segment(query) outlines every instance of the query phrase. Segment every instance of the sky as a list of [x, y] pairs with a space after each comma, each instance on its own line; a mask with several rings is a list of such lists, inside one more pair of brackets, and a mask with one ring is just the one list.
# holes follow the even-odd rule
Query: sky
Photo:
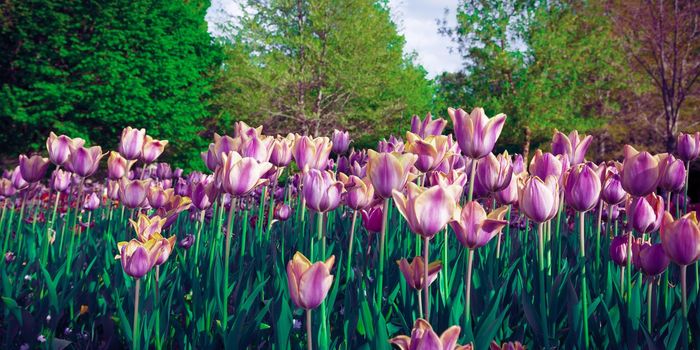
[[[438, 26], [435, 19], [443, 19], [445, 8], [449, 9], [451, 26], [455, 24], [454, 15], [457, 0], [390, 0], [390, 5], [392, 12], [392, 16], [400, 32], [406, 39], [405, 51], [408, 53], [413, 52], [417, 53], [417, 63], [423, 66], [428, 72], [429, 77], [432, 78], [444, 71], [454, 72], [461, 68], [461, 59], [457, 53], [450, 53], [449, 48], [451, 44], [450, 39], [437, 33]], [[212, 4], [205, 17], [209, 24], [209, 30], [213, 35], [217, 35], [217, 25], [231, 20], [241, 13], [240, 5], [238, 0], [212, 0]]]

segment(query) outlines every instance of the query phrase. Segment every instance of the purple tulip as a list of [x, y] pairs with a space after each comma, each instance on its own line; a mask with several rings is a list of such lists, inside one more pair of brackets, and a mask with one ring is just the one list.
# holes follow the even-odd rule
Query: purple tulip
[[592, 142], [592, 136], [590, 135], [586, 136], [581, 139], [577, 130], [574, 130], [567, 136], [555, 129], [555, 131], [551, 145], [553, 154], [558, 155], [567, 155], [570, 161], [571, 165], [577, 165], [585, 162], [585, 155]]
[[67, 169], [81, 177], [88, 177], [95, 173], [98, 168], [100, 160], [103, 156], [101, 146], [95, 146], [88, 148], [80, 146], [78, 147], [71, 147], [69, 160], [65, 165]]
[[173, 177], [176, 178], [181, 178], [183, 174], [183, 169], [181, 168], [176, 168], [173, 172]]
[[242, 158], [237, 152], [232, 152], [222, 155], [223, 163], [219, 175], [223, 190], [236, 197], [242, 196], [250, 192], [258, 186], [268, 182], [268, 180], [261, 178], [272, 168], [272, 164], [268, 162], [259, 162], [255, 159], [250, 157]]
[[117, 258], [121, 260], [122, 268], [126, 274], [135, 278], [140, 278], [144, 276], [154, 267], [162, 252], [163, 241], [153, 239], [143, 243], [133, 238], [130, 242], [120, 242], [118, 246], [120, 254]]
[[595, 207], [599, 200], [601, 189], [601, 182], [599, 176], [590, 167], [585, 164], [579, 164], [571, 168], [566, 178], [565, 189], [564, 193], [566, 202], [575, 210], [579, 212], [585, 212], [590, 210]]
[[438, 336], [426, 320], [419, 318], [415, 322], [410, 336], [400, 335], [389, 340], [390, 343], [397, 346], [401, 350], [471, 350], [473, 346], [469, 345], [462, 346], [457, 343], [461, 328], [458, 326], [451, 326], [440, 335]]
[[372, 202], [374, 198], [374, 189], [369, 178], [360, 179], [359, 177], [352, 175], [346, 180], [341, 181], [345, 184], [346, 195], [345, 193], [344, 201], [347, 206], [355, 210], [363, 209], [369, 206]]
[[393, 190], [403, 190], [407, 183], [410, 175], [410, 171], [417, 159], [417, 156], [413, 154], [385, 153], [387, 152], [378, 153], [372, 150], [368, 150], [369, 161], [366, 172], [374, 187], [376, 194], [382, 198], [391, 198]]
[[420, 172], [427, 172], [437, 167], [442, 161], [449, 150], [450, 146], [449, 137], [444, 135], [430, 136], [426, 139], [422, 139], [417, 135], [410, 132], [406, 133], [407, 142], [405, 149], [406, 152], [415, 154], [417, 159], [414, 165]]
[[237, 137], [245, 138], [257, 136], [262, 136], [263, 126], [261, 125], [255, 128], [250, 126], [246, 123], [242, 121], [236, 121], [234, 124], [234, 136]]
[[650, 233], [656, 231], [660, 226], [663, 219], [664, 209], [664, 203], [660, 196], [656, 195], [654, 192], [644, 197], [636, 197], [629, 202], [626, 208], [628, 219], [628, 221], [634, 229], [641, 233]]
[[534, 176], [524, 181], [523, 187], [518, 189], [518, 201], [520, 210], [529, 218], [533, 221], [539, 223], [545, 222], [551, 220], [557, 213], [559, 205], [559, 190], [557, 181], [554, 176], [548, 176], [544, 182], [538, 176]]
[[335, 174], [330, 171], [323, 171], [315, 169], [311, 169], [303, 176], [303, 195], [308, 208], [316, 212], [326, 212], [337, 208], [340, 203], [342, 193], [344, 188], [342, 183], [336, 180]]
[[282, 221], [286, 221], [290, 217], [292, 212], [292, 208], [288, 205], [286, 203], [280, 202], [278, 203], [277, 203], [274, 209], [274, 218], [277, 220]]
[[332, 136], [332, 152], [335, 154], [344, 154], [348, 149], [351, 142], [349, 132], [345, 131], [342, 131], [335, 129]]
[[665, 212], [660, 232], [661, 240], [664, 250], [669, 258], [678, 265], [685, 266], [695, 263], [700, 257], [700, 225], [697, 220], [696, 213], [693, 211], [676, 220], [675, 221], [669, 212]]
[[497, 157], [490, 153], [486, 156], [478, 160], [476, 168], [476, 177], [486, 190], [491, 193], [497, 192], [505, 188], [510, 184], [513, 172], [511, 159], [507, 152], [507, 151]]
[[187, 234], [183, 239], [179, 241], [178, 246], [183, 249], [187, 250], [194, 244], [195, 240], [195, 236], [191, 234]]
[[418, 186], [411, 182], [407, 187], [406, 195], [394, 189], [392, 196], [398, 210], [406, 220], [412, 231], [417, 234], [429, 239], [443, 229], [451, 221], [457, 207], [457, 201], [460, 197], [463, 189], [459, 185], [443, 186], [435, 186], [428, 188], [423, 188]]
[[169, 142], [166, 140], [156, 140], [147, 134], [144, 140], [143, 147], [141, 154], [141, 159], [144, 163], [148, 164], [154, 162], [163, 152], [165, 147]]
[[607, 167], [606, 170], [603, 181], [601, 196], [603, 201], [609, 204], [618, 204], [622, 202], [627, 198], [627, 194], [622, 186], [621, 179], [615, 167]]
[[26, 155], [19, 155], [19, 166], [21, 174], [23, 179], [29, 183], [35, 183], [40, 181], [45, 175], [47, 170], [50, 163], [48, 158], [43, 158], [38, 155], [34, 155], [28, 158]]
[[325, 168], [327, 163], [330, 152], [332, 148], [332, 143], [328, 137], [321, 137], [313, 139], [307, 136], [297, 136], [293, 148], [293, 156], [300, 170], [304, 172], [310, 169], [316, 169], [320, 170]]
[[147, 199], [150, 206], [154, 209], [158, 209], [164, 206], [169, 200], [170, 196], [172, 196], [175, 190], [171, 189], [165, 189], [159, 185], [152, 185], [148, 188], [147, 195]]
[[628, 256], [627, 257], [629, 234], [625, 234], [614, 237], [610, 244], [609, 251], [610, 256], [613, 262], [617, 265], [623, 267], [627, 266], [627, 262]]
[[498, 114], [492, 118], [488, 118], [483, 109], [477, 107], [468, 115], [464, 110], [449, 108], [448, 113], [452, 120], [454, 127], [454, 135], [464, 155], [474, 159], [479, 159], [487, 155], [493, 150], [495, 143], [500, 135], [506, 120], [506, 114]]
[[29, 183], [23, 178], [20, 170], [20, 166], [15, 167], [15, 168], [12, 173], [11, 180], [13, 187], [17, 190], [23, 190], [29, 187]]
[[494, 193], [494, 197], [499, 204], [504, 205], [512, 205], [517, 203], [518, 199], [518, 183], [525, 180], [527, 177], [527, 173], [523, 172], [517, 174], [513, 174], [508, 185], [503, 189], [499, 191]]
[[192, 205], [199, 210], [205, 210], [211, 207], [218, 197], [218, 190], [215, 184], [215, 180], [213, 175], [207, 175], [209, 176], [204, 176], [197, 180], [191, 180], [189, 187], [189, 192], [188, 194], [192, 201]]
[[133, 209], [141, 207], [146, 204], [147, 194], [150, 182], [150, 180], [129, 180], [123, 177], [119, 182], [119, 198], [121, 202], [126, 208]]
[[0, 178], [0, 196], [5, 197], [5, 198], [13, 196], [16, 192], [16, 190], [13, 185], [11, 180], [9, 179], [4, 178]]
[[432, 114], [428, 112], [424, 120], [422, 120], [416, 115], [413, 116], [411, 122], [411, 132], [418, 135], [422, 138], [427, 138], [425, 137], [432, 136], [441, 135], [443, 131], [447, 124], [446, 120], [442, 118], [433, 119]]
[[384, 153], [384, 152], [389, 153], [397, 152], [398, 153], [404, 153], [404, 144], [402, 138], [397, 138], [391, 134], [388, 140], [384, 139], [378, 143], [378, 151]]
[[488, 214], [479, 203], [475, 201], [467, 202], [461, 210], [458, 218], [449, 224], [455, 232], [460, 243], [467, 248], [472, 249], [476, 249], [482, 247], [488, 243], [492, 238], [496, 236], [507, 223], [503, 218], [508, 210], [508, 206], [502, 206]]
[[[423, 258], [420, 256], [416, 256], [410, 263], [404, 258], [397, 261], [399, 268], [405, 279], [408, 286], [416, 290], [422, 290], [426, 285], [424, 275], [425, 266]], [[442, 269], [442, 263], [439, 261], [434, 261], [428, 265], [428, 276], [427, 285], [429, 286], [436, 280], [439, 273]]]
[[108, 180], [107, 183], [107, 196], [112, 200], [119, 200], [119, 181], [113, 180]]
[[158, 179], [164, 180], [171, 179], [173, 176], [173, 172], [171, 168], [170, 164], [161, 162], [157, 164], [156, 169], [156, 175]]
[[674, 192], [681, 192], [684, 188], [685, 184], [686, 170], [683, 160], [677, 159], [672, 155], [668, 155], [660, 156], [661, 160], [661, 172], [659, 184], [659, 187], [667, 191]]
[[326, 262], [320, 261], [312, 264], [303, 254], [297, 252], [287, 265], [287, 278], [290, 297], [296, 307], [308, 310], [314, 309], [322, 303], [331, 287], [334, 276], [329, 273], [335, 263], [335, 257], [331, 256]]
[[108, 170], [107, 173], [107, 177], [112, 180], [117, 180], [127, 175], [133, 162], [134, 161], [129, 161], [125, 158], [121, 156], [118, 152], [111, 151], [107, 163]]
[[634, 196], [644, 196], [655, 191], [660, 179], [661, 171], [660, 161], [658, 156], [653, 156], [647, 152], [639, 152], [631, 146], [625, 144], [624, 151], [625, 157], [622, 168], [621, 175], [621, 179], [622, 187], [629, 193]]
[[670, 259], [666, 254], [661, 243], [652, 244], [645, 242], [640, 245], [638, 249], [638, 258], [634, 260], [637, 262], [637, 267], [642, 270], [643, 273], [648, 276], [655, 276], [664, 272], [670, 263]]
[[684, 161], [689, 162], [696, 159], [700, 154], [700, 132], [696, 132], [695, 134], [689, 134], [679, 133], [677, 140], [677, 153], [680, 159]]
[[381, 231], [382, 227], [383, 215], [383, 210], [380, 204], [366, 209], [361, 209], [362, 224], [365, 229], [369, 232], [377, 233]]
[[557, 181], [561, 178], [563, 173], [567, 170], [568, 166], [565, 165], [567, 156], [556, 156], [551, 153], [544, 153], [538, 149], [535, 153], [529, 165], [529, 171], [530, 175], [539, 177], [541, 179], [545, 179], [550, 176], [554, 176]]
[[76, 138], [72, 139], [65, 135], [57, 136], [51, 131], [50, 134], [46, 141], [46, 145], [50, 160], [57, 166], [62, 166], [69, 159], [71, 147], [79, 147], [83, 146], [85, 141], [80, 138]]
[[83, 207], [85, 210], [92, 211], [98, 208], [100, 204], [100, 199], [97, 195], [97, 194], [94, 192], [84, 198]]
[[432, 171], [426, 174], [426, 182], [425, 180], [426, 187], [430, 187], [438, 185], [445, 187], [455, 184], [461, 187], [465, 187], [468, 181], [468, 177], [466, 173], [462, 171], [454, 169], [446, 173], [436, 171]]
[[201, 153], [201, 157], [205, 164], [208, 169], [212, 171], [215, 171], [218, 165], [220, 160], [217, 158], [215, 150], [215, 144], [210, 144], [208, 150], [209, 151], [203, 152]]
[[120, 142], [118, 148], [118, 152], [128, 160], [134, 160], [138, 159], [141, 155], [144, 144], [145, 143], [146, 131], [145, 129], [137, 129], [133, 128], [129, 127], [124, 128], [122, 132]]
[[270, 152], [270, 163], [278, 167], [283, 167], [289, 165], [291, 161], [292, 157], [292, 150], [294, 143], [294, 134], [290, 134], [285, 138], [278, 137], [273, 143], [272, 148]]

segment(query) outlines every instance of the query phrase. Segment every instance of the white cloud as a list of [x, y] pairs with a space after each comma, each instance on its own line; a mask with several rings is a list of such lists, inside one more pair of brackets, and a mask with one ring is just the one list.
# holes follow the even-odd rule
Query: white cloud
[[[399, 30], [406, 38], [405, 52], [417, 52], [417, 63], [421, 64], [428, 72], [429, 76], [433, 77], [445, 71], [456, 71], [462, 68], [461, 57], [456, 53], [450, 53], [448, 48], [451, 44], [450, 39], [439, 34], [436, 19], [443, 20], [445, 8], [449, 9], [450, 13], [448, 23], [453, 26], [456, 22], [454, 16], [456, 5], [456, 0], [390, 0], [389, 5], [391, 9], [393, 18], [396, 22]], [[209, 31], [214, 35], [220, 35], [219, 25], [231, 22], [236, 16], [241, 14], [240, 0], [213, 0], [205, 18], [209, 24]]]

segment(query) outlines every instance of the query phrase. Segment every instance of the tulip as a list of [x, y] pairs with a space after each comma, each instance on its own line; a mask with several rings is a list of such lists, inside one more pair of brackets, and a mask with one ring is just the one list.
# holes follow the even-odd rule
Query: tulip
[[656, 195], [654, 192], [644, 197], [636, 197], [627, 203], [626, 211], [628, 219], [628, 221], [634, 229], [641, 233], [650, 233], [656, 231], [661, 226], [664, 213], [664, 203], [660, 196]]
[[157, 215], [161, 217], [165, 217], [166, 221], [163, 227], [165, 228], [169, 227], [173, 223], [180, 213], [184, 211], [189, 209], [191, 205], [191, 200], [187, 197], [182, 196], [178, 195], [171, 195], [165, 205], [157, 210]]
[[260, 162], [264, 162], [269, 161], [271, 155], [271, 151], [274, 143], [274, 138], [270, 136], [264, 137], [255, 135], [250, 137], [244, 138], [241, 142], [239, 148], [239, 152], [242, 157], [250, 157], [255, 159]]
[[303, 183], [303, 193], [306, 205], [310, 209], [319, 213], [324, 213], [337, 208], [340, 203], [343, 186], [341, 182], [337, 181], [334, 173], [330, 171], [324, 171], [312, 169], [304, 174]]
[[28, 157], [25, 155], [19, 155], [19, 168], [23, 179], [29, 183], [35, 183], [40, 181], [45, 175], [47, 170], [50, 163], [48, 158], [43, 158], [39, 155], [35, 155]]
[[460, 243], [467, 248], [472, 249], [480, 248], [488, 243], [492, 238], [496, 236], [507, 223], [507, 221], [503, 220], [508, 209], [507, 205], [500, 207], [487, 215], [483, 207], [477, 201], [472, 201], [465, 204], [455, 219], [449, 224], [455, 232]]
[[146, 204], [147, 194], [147, 190], [151, 180], [129, 180], [123, 177], [119, 182], [119, 198], [122, 204], [127, 208], [132, 209], [140, 207]]
[[294, 143], [294, 138], [293, 134], [289, 134], [286, 138], [280, 138], [278, 135], [278, 139], [274, 140], [270, 154], [270, 163], [278, 167], [288, 166], [291, 161], [292, 157], [292, 150]]
[[325, 298], [332, 284], [334, 275], [329, 274], [336, 259], [333, 255], [324, 262], [320, 261], [312, 264], [302, 253], [297, 252], [287, 264], [287, 278], [290, 297], [296, 307], [308, 310], [314, 309], [320, 305]]
[[143, 146], [145, 141], [146, 133], [145, 129], [137, 129], [129, 127], [125, 127], [122, 132], [120, 142], [118, 147], [118, 151], [128, 160], [134, 160], [138, 159], [141, 155]]
[[639, 152], [631, 146], [625, 144], [624, 151], [625, 157], [621, 173], [621, 178], [622, 186], [626, 191], [632, 195], [642, 197], [655, 191], [660, 179], [661, 171], [659, 156], [653, 156], [647, 152]]
[[215, 171], [217, 168], [219, 164], [220, 160], [216, 155], [215, 146], [215, 144], [210, 144], [208, 150], [205, 152], [201, 152], [201, 157], [204, 162], [206, 167], [211, 171]]
[[677, 140], [677, 153], [680, 159], [684, 161], [689, 162], [696, 159], [700, 154], [700, 132], [696, 132], [695, 134], [691, 134], [679, 133]]
[[378, 144], [378, 151], [381, 153], [394, 153], [392, 152], [403, 153], [404, 151], [405, 146], [401, 138], [397, 138], [393, 135], [390, 135], [389, 140], [383, 139]]
[[457, 207], [457, 200], [461, 195], [462, 188], [457, 185], [445, 186], [435, 186], [428, 188], [423, 188], [418, 186], [413, 183], [409, 183], [407, 187], [407, 196], [395, 189], [393, 193], [393, 198], [398, 210], [406, 220], [413, 232], [425, 238], [429, 239], [443, 229], [451, 219]]
[[685, 185], [686, 169], [682, 159], [675, 159], [674, 155], [669, 155], [660, 156], [661, 160], [662, 168], [659, 182], [659, 186], [666, 191], [673, 192], [681, 192]]
[[480, 183], [488, 192], [492, 193], [497, 192], [507, 187], [510, 183], [513, 172], [511, 159], [507, 152], [507, 151], [497, 157], [490, 153], [485, 157], [478, 160], [476, 167], [476, 177]]
[[382, 229], [383, 211], [381, 206], [378, 205], [361, 210], [362, 222], [363, 227], [369, 232], [379, 233]]
[[415, 154], [417, 156], [417, 160], [415, 163], [415, 167], [422, 172], [427, 172], [432, 170], [440, 164], [449, 150], [449, 137], [444, 135], [432, 136], [422, 139], [417, 135], [407, 131], [406, 137], [407, 139], [407, 144], [405, 148], [406, 152]]
[[628, 246], [629, 234], [616, 236], [611, 242], [609, 249], [609, 253], [612, 260], [615, 264], [623, 268], [627, 266], [628, 260]]
[[95, 146], [88, 148], [82, 146], [70, 147], [70, 156], [68, 161], [65, 165], [67, 169], [81, 177], [88, 177], [95, 173], [98, 168], [100, 160], [103, 156], [101, 146]]
[[193, 206], [199, 210], [205, 210], [211, 207], [216, 200], [218, 194], [218, 190], [215, 185], [215, 180], [213, 174], [202, 178], [197, 181], [190, 181], [188, 194], [191, 199]]
[[[416, 290], [422, 290], [426, 285], [423, 275], [424, 269], [424, 261], [422, 257], [416, 256], [409, 265], [408, 261], [404, 258], [396, 261], [405, 279], [408, 286]], [[431, 285], [436, 279], [438, 274], [442, 269], [442, 265], [440, 261], [434, 261], [428, 265], [428, 281], [427, 285]]]
[[674, 221], [672, 216], [669, 212], [665, 212], [663, 216], [660, 232], [661, 239], [664, 250], [670, 259], [677, 264], [681, 266], [685, 266], [695, 263], [700, 257], [700, 227], [695, 212], [691, 212]]
[[125, 158], [121, 156], [118, 152], [111, 151], [107, 162], [108, 168], [107, 177], [112, 180], [118, 180], [123, 177], [127, 175], [133, 162], [134, 161], [129, 161]]
[[170, 165], [167, 163], [158, 163], [156, 167], [156, 175], [158, 179], [164, 180], [168, 180], [172, 178], [173, 176], [173, 172]]
[[332, 152], [336, 154], [344, 154], [348, 149], [351, 142], [349, 132], [345, 131], [342, 131], [335, 129], [332, 136]]
[[141, 155], [141, 159], [144, 163], [148, 164], [154, 162], [163, 152], [165, 147], [169, 142], [166, 140], [156, 140], [147, 134], [144, 140], [143, 147]]
[[72, 139], [65, 135], [57, 136], [51, 131], [50, 134], [46, 141], [46, 145], [49, 156], [49, 158], [55, 165], [60, 166], [67, 162], [70, 156], [70, 150], [71, 146], [75, 147], [79, 147], [83, 146], [85, 141], [80, 138], [76, 138]]
[[178, 246], [183, 249], [188, 250], [193, 245], [195, 241], [195, 237], [191, 234], [187, 234], [183, 239], [178, 242]]
[[0, 178], [0, 196], [5, 197], [9, 197], [13, 196], [16, 192], [16, 190], [12, 184], [12, 181], [8, 179], [4, 178]]
[[661, 274], [668, 267], [670, 260], [666, 254], [661, 243], [651, 244], [646, 242], [641, 244], [638, 250], [638, 259], [634, 259], [638, 266], [646, 276], [655, 276]]
[[541, 179], [545, 179], [549, 176], [554, 176], [558, 181], [562, 175], [568, 167], [567, 156], [556, 156], [551, 153], [544, 153], [538, 149], [535, 153], [529, 165], [529, 171], [530, 175], [539, 177]]
[[501, 190], [494, 193], [494, 197], [499, 204], [504, 205], [512, 205], [517, 203], [518, 199], [518, 183], [522, 181], [527, 178], [527, 172], [522, 172], [517, 174], [513, 174], [509, 183], [505, 188]]
[[23, 190], [29, 187], [29, 183], [23, 178], [21, 173], [20, 166], [16, 166], [12, 172], [11, 179], [10, 179], [14, 188], [17, 190]]
[[428, 112], [424, 120], [422, 120], [416, 115], [413, 116], [411, 122], [411, 132], [418, 135], [422, 138], [425, 138], [429, 136], [434, 136], [442, 134], [443, 131], [447, 124], [446, 120], [442, 118], [433, 119], [432, 114]]
[[539, 223], [545, 222], [551, 220], [556, 215], [559, 205], [559, 191], [557, 181], [554, 176], [549, 176], [543, 182], [538, 176], [533, 176], [523, 181], [522, 187], [519, 185], [518, 196], [519, 209], [529, 218], [533, 221]]
[[346, 194], [345, 197], [345, 204], [349, 207], [355, 210], [363, 209], [369, 206], [372, 202], [374, 198], [374, 188], [368, 177], [361, 179], [357, 176], [351, 175], [345, 183]]
[[622, 186], [621, 179], [615, 167], [607, 167], [606, 170], [603, 181], [601, 196], [601, 199], [608, 204], [613, 205], [618, 204], [622, 202], [626, 199], [627, 195], [625, 191]]
[[220, 173], [222, 186], [225, 191], [233, 196], [239, 197], [248, 193], [258, 186], [269, 181], [261, 178], [272, 168], [272, 164], [268, 162], [259, 162], [255, 159], [249, 157], [243, 158], [236, 152], [231, 151], [227, 154], [222, 155], [223, 162], [221, 175]]
[[525, 347], [519, 342], [518, 341], [514, 342], [505, 342], [501, 345], [499, 347], [499, 344], [494, 341], [492, 341], [489, 347], [489, 350], [525, 350]]
[[463, 154], [473, 159], [478, 159], [482, 158], [492, 151], [497, 140], [503, 128], [506, 118], [506, 114], [499, 114], [489, 119], [482, 108], [476, 108], [469, 114], [461, 109], [448, 108], [448, 113], [452, 120], [454, 127], [454, 134], [461, 149]]
[[330, 152], [332, 148], [332, 143], [328, 137], [321, 137], [313, 139], [307, 136], [297, 136], [296, 140], [293, 147], [293, 156], [300, 170], [304, 172], [310, 169], [324, 169], [326, 166]]
[[107, 183], [107, 190], [106, 188], [108, 198], [112, 200], [118, 200], [119, 198], [119, 182], [115, 180], [108, 180]]
[[85, 210], [92, 211], [98, 208], [100, 204], [100, 198], [94, 192], [87, 196], [86, 196], [83, 203], [83, 207]]
[[131, 276], [138, 279], [144, 276], [154, 267], [162, 252], [162, 247], [163, 243], [161, 240], [151, 239], [145, 242], [134, 239], [128, 242], [119, 242], [118, 247], [120, 254], [116, 258], [120, 260], [122, 267], [127, 275]]
[[572, 165], [576, 165], [585, 162], [584, 158], [587, 151], [590, 146], [592, 139], [591, 135], [586, 136], [582, 139], [580, 138], [577, 130], [574, 130], [567, 136], [555, 129], [555, 132], [551, 143], [552, 151], [555, 155], [567, 155]]
[[590, 167], [585, 164], [578, 164], [570, 170], [566, 178], [564, 191], [566, 202], [575, 210], [581, 212], [585, 212], [590, 210], [595, 207], [599, 200], [601, 189], [601, 182], [599, 177]]
[[168, 201], [171, 195], [173, 195], [174, 191], [173, 189], [165, 189], [159, 185], [153, 185], [148, 188], [147, 195], [148, 202], [150, 206], [154, 209], [158, 209], [165, 205]]
[[391, 198], [393, 190], [403, 190], [409, 178], [411, 168], [417, 160], [417, 156], [413, 154], [384, 153], [378, 153], [372, 150], [368, 150], [369, 160], [367, 167], [367, 175], [371, 181], [377, 195], [383, 198]]
[[459, 326], [452, 326], [446, 330], [439, 336], [435, 333], [430, 324], [426, 320], [419, 318], [415, 322], [410, 336], [400, 335], [389, 340], [389, 342], [395, 345], [402, 350], [473, 350], [472, 345], [466, 345], [462, 346], [457, 343], [461, 329]]
[[286, 221], [291, 216], [292, 208], [288, 205], [282, 202], [278, 202], [275, 206], [274, 213], [274, 218], [277, 220], [282, 221]]
[[237, 137], [247, 138], [250, 137], [258, 136], [262, 135], [263, 127], [262, 125], [258, 126], [259, 127], [254, 128], [250, 126], [246, 123], [242, 121], [238, 121], [234, 123], [234, 135]]

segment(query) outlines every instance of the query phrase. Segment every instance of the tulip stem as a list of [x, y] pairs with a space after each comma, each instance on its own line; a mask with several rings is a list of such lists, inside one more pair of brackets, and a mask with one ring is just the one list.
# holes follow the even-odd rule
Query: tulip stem
[[[224, 272], [224, 278], [223, 289], [224, 287], [223, 298], [221, 307], [222, 323], [225, 330], [227, 323], [228, 316], [227, 314], [229, 291], [228, 281], [229, 275], [229, 269], [230, 249], [232, 232], [233, 218], [235, 210], [236, 204], [236, 200], [233, 196], [231, 199], [229, 212], [227, 222], [227, 231], [225, 247]], [[222, 206], [222, 210], [224, 209]]]
[[[316, 212], [317, 224], [317, 238], [321, 240], [322, 244], [321, 256], [319, 260], [325, 261], [326, 257], [326, 239], [323, 228], [324, 226], [324, 219], [325, 213], [321, 212]], [[320, 306], [320, 328], [319, 330], [323, 343], [319, 342], [319, 348], [325, 349], [327, 348], [326, 344], [328, 339], [327, 333], [326, 316], [326, 310], [325, 297]]]
[[687, 326], [688, 328], [687, 309], [687, 282], [686, 278], [687, 270], [687, 265], [680, 265], [681, 293], [682, 291], [682, 301], [683, 321], [684, 319], [682, 336], [683, 338], [683, 348], [687, 350], [688, 348], [688, 331]]
[[549, 349], [549, 338], [547, 328], [546, 300], [545, 291], [545, 268], [544, 245], [544, 238], [545, 223], [539, 223], [538, 226], [538, 271], [539, 307], [541, 320], [543, 327], [543, 339], [545, 344], [544, 348]]
[[426, 316], [425, 316], [423, 308], [422, 296], [421, 295], [420, 290], [417, 291], [418, 295], [418, 299], [419, 313], [421, 317], [425, 319]]
[[[688, 198], [688, 189], [689, 181], [690, 165], [690, 161], [686, 161], [686, 176], [685, 180], [684, 197], [684, 208], [683, 212], [687, 214]], [[670, 208], [670, 204], [669, 202], [669, 206]]]
[[429, 237], [423, 237], [423, 252], [424, 258], [423, 256], [424, 262], [423, 280], [424, 296], [424, 302], [426, 311], [425, 316], [425, 320], [429, 322], [430, 312], [430, 304], [429, 281], [429, 272], [428, 274], [429, 268]]
[[205, 211], [201, 210], [199, 214], [199, 217], [197, 222], [196, 222], [198, 227], [197, 230], [197, 234], [195, 252], [195, 256], [194, 260], [195, 264], [195, 268], [196, 270], [198, 264], [199, 250], [201, 236], [201, 232], [204, 225]]
[[358, 211], [354, 209], [351, 224], [350, 233], [348, 245], [348, 256], [346, 268], [346, 286], [349, 284], [351, 275], [352, 268], [351, 263], [352, 263], [353, 249], [353, 245], [355, 228]]
[[312, 323], [311, 310], [307, 308], [306, 313], [306, 322], [307, 342], [307, 349], [309, 350], [313, 350], [313, 340], [312, 327]]
[[651, 312], [652, 308], [651, 304], [652, 302], [652, 292], [653, 284], [651, 280], [649, 280], [647, 288], [647, 332], [651, 335], [652, 316]]
[[579, 245], [580, 255], [582, 266], [582, 287], [581, 294], [583, 310], [583, 328], [584, 334], [585, 348], [588, 349], [589, 345], [588, 312], [587, 297], [587, 281], [586, 277], [585, 254], [585, 212], [579, 212]]
[[42, 250], [42, 261], [45, 267], [48, 263], [49, 243], [51, 238], [51, 234], [50, 232], [54, 225], [58, 206], [60, 198], [61, 192], [57, 190], [56, 197], [50, 223], [47, 225], [46, 236], [46, 240], [44, 246]]
[[472, 159], [471, 162], [471, 167], [469, 185], [469, 189], [468, 193], [467, 202], [473, 201], [472, 200], [473, 196], [474, 184], [476, 167], [477, 159]]
[[603, 201], [600, 199], [598, 206], [597, 220], [596, 233], [596, 256], [595, 261], [596, 271], [600, 271], [600, 260], [601, 262], [600, 253], [600, 242], [602, 226]]
[[384, 199], [383, 209], [382, 230], [380, 235], [379, 250], [379, 267], [378, 271], [376, 295], [378, 309], [380, 313], [382, 312], [383, 292], [383, 277], [384, 271], [385, 249], [385, 241], [386, 233], [388, 229], [388, 220], [389, 198]]
[[624, 281], [625, 279], [625, 266], [621, 266], [620, 269], [619, 284], [620, 282], [620, 292], [623, 296], [624, 295], [624, 291], [625, 285]]
[[66, 266], [66, 275], [71, 277], [72, 268], [72, 258], [74, 246], [75, 238], [76, 234], [78, 233], [76, 227], [78, 220], [78, 216], [80, 211], [81, 203], [81, 199], [83, 192], [83, 187], [84, 179], [82, 176], [79, 184], [78, 195], [76, 199], [76, 207], [75, 212], [72, 223], [73, 223], [72, 229], [73, 231], [71, 235], [70, 246], [67, 253]]
[[468, 250], [467, 272], [466, 277], [466, 287], [465, 294], [466, 298], [465, 311], [465, 316], [466, 322], [465, 327], [469, 327], [471, 319], [471, 293], [472, 275], [474, 255], [474, 250], [470, 248]]
[[139, 319], [138, 315], [139, 305], [140, 283], [140, 279], [137, 278], [135, 282], [134, 308], [133, 327], [132, 339], [133, 349], [139, 349], [139, 342], [140, 338], [139, 331], [139, 322], [138, 324]]

